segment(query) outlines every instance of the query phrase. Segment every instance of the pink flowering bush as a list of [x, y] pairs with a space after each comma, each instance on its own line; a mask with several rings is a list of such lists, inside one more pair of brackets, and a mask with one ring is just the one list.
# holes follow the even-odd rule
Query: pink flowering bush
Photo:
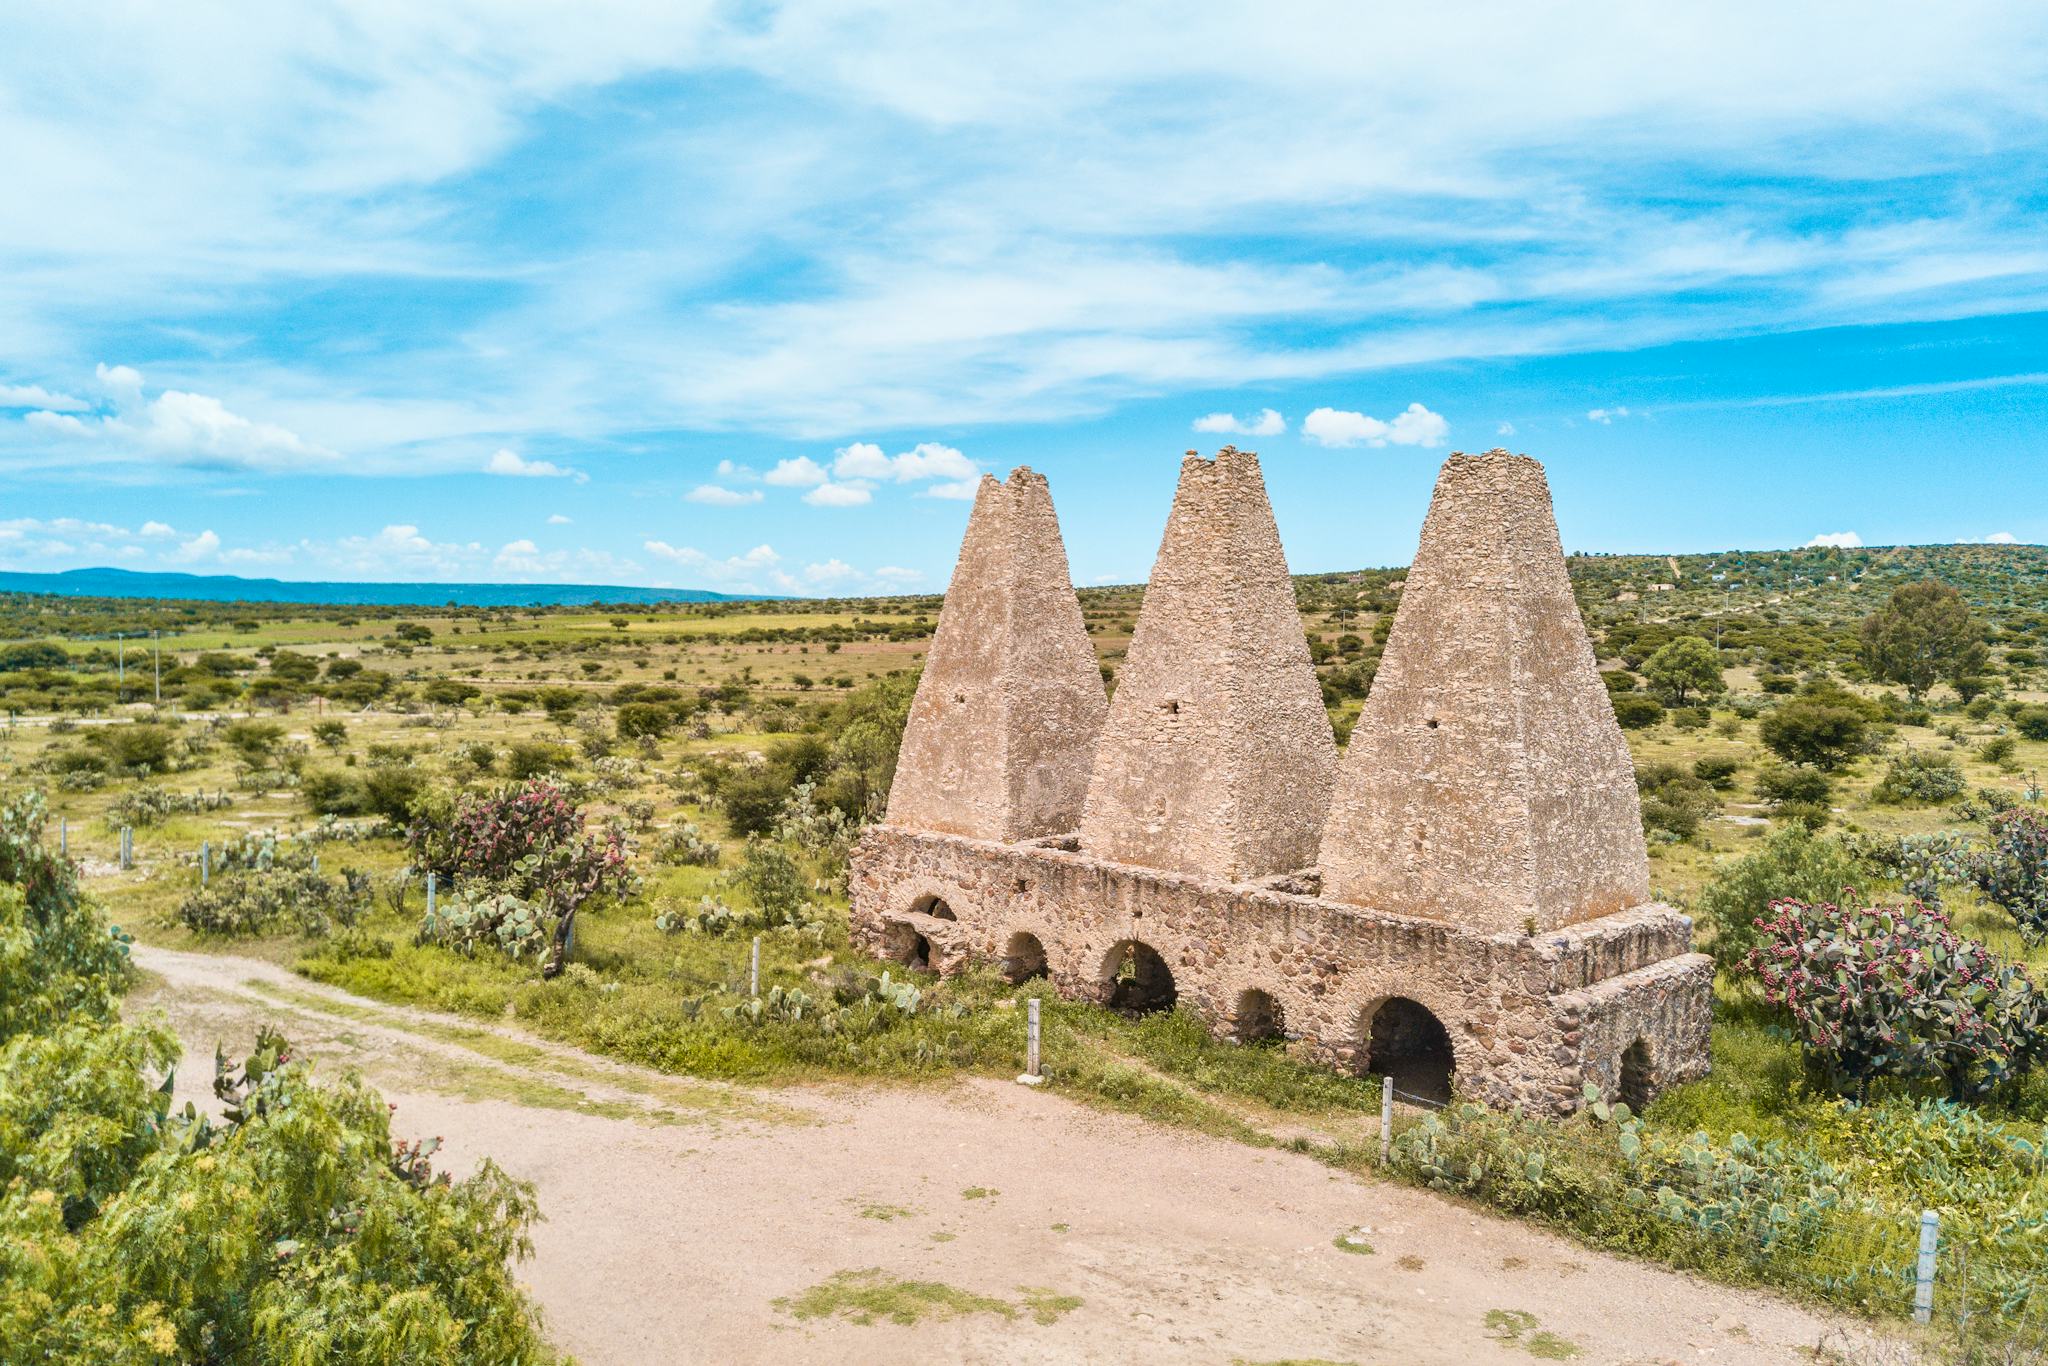
[[507, 897], [535, 905], [554, 919], [554, 951], [544, 970], [550, 977], [561, 970], [577, 910], [593, 897], [630, 894], [635, 882], [621, 837], [614, 829], [593, 834], [586, 829], [582, 811], [555, 781], [537, 778], [487, 794], [465, 794], [446, 818], [417, 820], [408, 832], [408, 843], [419, 871], [436, 873], [448, 890], [469, 898]]
[[1945, 913], [1922, 905], [1847, 907], [1782, 899], [1755, 923], [1764, 941], [1748, 955], [1769, 1001], [1786, 1009], [1804, 1046], [1835, 1088], [1859, 1095], [1878, 1078], [1941, 1084], [1956, 1101], [1980, 1097], [2028, 1071], [2048, 1043], [2048, 1002], [2020, 966], [2001, 960], [1976, 941], [1957, 935]]

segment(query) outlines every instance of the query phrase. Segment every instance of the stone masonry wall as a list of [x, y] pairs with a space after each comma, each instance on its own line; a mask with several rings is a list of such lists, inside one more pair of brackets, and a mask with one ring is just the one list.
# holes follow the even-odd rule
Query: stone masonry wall
[[1077, 599], [1046, 479], [1022, 466], [1004, 484], [984, 475], [903, 737], [886, 817], [893, 824], [1002, 840], [1024, 839], [1073, 828], [1078, 821], [1107, 704], [1104, 683]]
[[1650, 1091], [1705, 1072], [1712, 960], [1689, 952], [1690, 920], [1666, 906], [1648, 905], [1541, 936], [1482, 933], [1438, 921], [1382, 914], [1309, 896], [1115, 864], [1044, 845], [1016, 845], [872, 826], [854, 853], [851, 881], [856, 943], [880, 956], [904, 958], [921, 937], [935, 970], [954, 973], [974, 959], [993, 962], [1042, 956], [1062, 995], [1104, 1001], [1127, 944], [1145, 943], [1166, 961], [1181, 1003], [1228, 1035], [1246, 991], [1264, 992], [1279, 1004], [1295, 1051], [1345, 1069], [1362, 1069], [1371, 1015], [1388, 998], [1407, 998], [1429, 1009], [1450, 1033], [1459, 1089], [1494, 1104], [1563, 1113], [1577, 1105], [1584, 1079], [1618, 1094], [1623, 1055], [1639, 1041], [1649, 1061]]
[[1554, 928], [1647, 902], [1649, 879], [1633, 766], [1574, 600], [1541, 465], [1495, 451], [1484, 456], [1452, 455], [1442, 470], [1381, 663], [1338, 775], [1318, 862], [1330, 898], [1497, 931]]
[[1303, 869], [1314, 861], [1336, 759], [1333, 735], [1310, 659], [1289, 573], [1255, 454], [1225, 447], [1212, 462], [1188, 456], [1094, 761], [1080, 832], [1087, 848], [1112, 861], [1237, 880]]

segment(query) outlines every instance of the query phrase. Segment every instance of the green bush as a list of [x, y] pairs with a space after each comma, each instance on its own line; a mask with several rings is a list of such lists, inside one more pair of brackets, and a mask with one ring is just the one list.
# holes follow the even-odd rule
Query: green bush
[[757, 839], [749, 841], [741, 865], [726, 877], [727, 884], [745, 894], [770, 924], [801, 923], [809, 918], [809, 888], [794, 858], [777, 844]]
[[2026, 706], [2017, 711], [2013, 717], [2015, 727], [2023, 737], [2034, 741], [2048, 740], [2048, 706]]
[[2017, 741], [2011, 736], [1996, 736], [1986, 741], [1977, 751], [1978, 756], [1982, 761], [1993, 764], [2003, 770], [2012, 764], [2017, 750]]
[[369, 796], [363, 775], [342, 769], [314, 769], [303, 773], [300, 784], [300, 794], [314, 814], [331, 815], [360, 815], [369, 810]]
[[174, 1038], [159, 1026], [123, 1023], [117, 1001], [127, 976], [125, 945], [78, 892], [73, 871], [43, 844], [43, 808], [32, 795], [0, 806], [0, 1353], [7, 1361], [116, 1363], [337, 1361], [384, 1363], [552, 1362], [531, 1305], [514, 1280], [512, 1262], [531, 1253], [526, 1233], [536, 1215], [531, 1189], [487, 1162], [461, 1183], [430, 1173], [432, 1145], [393, 1141], [388, 1106], [356, 1078], [324, 1084], [267, 1029], [241, 1069], [217, 1058], [215, 1088], [225, 1119], [171, 1113], [167, 1075], [178, 1054]]
[[1719, 801], [1711, 785], [1675, 764], [1652, 764], [1638, 770], [1636, 776], [1641, 799], [1641, 818], [1646, 833], [1662, 833], [1680, 841], [1696, 835], [1703, 821], [1718, 813]]
[[519, 741], [510, 745], [506, 758], [506, 772], [515, 782], [565, 772], [575, 765], [573, 752], [563, 745], [541, 741]]
[[1625, 729], [1643, 729], [1651, 727], [1661, 721], [1665, 713], [1664, 706], [1652, 697], [1634, 694], [1622, 694], [1612, 697], [1614, 713], [1619, 724]]
[[1947, 801], [1962, 794], [1967, 786], [1965, 777], [1955, 760], [1945, 755], [1927, 751], [1909, 751], [1891, 759], [1884, 776], [1873, 790], [1872, 796], [1879, 802], [1894, 805], [1913, 805]]
[[1716, 865], [1714, 878], [1699, 895], [1695, 909], [1711, 933], [1707, 948], [1725, 970], [1741, 966], [1763, 938], [1754, 922], [1766, 916], [1773, 902], [1788, 898], [1813, 903], [1835, 900], [1868, 875], [1865, 866], [1838, 841], [1816, 835], [1802, 825], [1794, 824], [1774, 831], [1758, 850], [1736, 859], [1726, 859]]
[[1761, 720], [1759, 734], [1765, 746], [1786, 761], [1826, 770], [1839, 768], [1864, 749], [1869, 734], [1865, 716], [1848, 706], [1802, 698], [1779, 706]]
[[352, 927], [369, 908], [369, 884], [366, 877], [345, 873], [341, 879], [329, 878], [306, 867], [274, 867], [233, 869], [212, 877], [207, 886], [191, 893], [177, 908], [176, 919], [196, 932], [234, 936], [261, 934], [289, 921], [301, 934], [323, 936], [335, 927]]
[[1709, 709], [1698, 707], [1688, 707], [1674, 710], [1671, 714], [1671, 723], [1677, 729], [1683, 731], [1697, 731], [1706, 729], [1712, 723], [1712, 714]]
[[379, 765], [372, 767], [362, 775], [364, 794], [363, 813], [378, 815], [398, 824], [406, 823], [419, 815], [423, 800], [428, 794], [428, 777], [422, 770], [408, 765]]
[[1718, 790], [1724, 791], [1732, 788], [1734, 775], [1738, 772], [1741, 766], [1739, 761], [1731, 757], [1711, 756], [1698, 759], [1693, 766], [1693, 775]]

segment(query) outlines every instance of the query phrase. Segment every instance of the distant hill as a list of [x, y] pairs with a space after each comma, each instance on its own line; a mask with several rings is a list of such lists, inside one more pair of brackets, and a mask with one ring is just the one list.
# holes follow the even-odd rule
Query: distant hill
[[293, 581], [165, 572], [137, 572], [112, 568], [88, 568], [54, 573], [0, 572], [0, 592], [83, 597], [347, 605], [512, 607], [764, 600], [764, 595], [732, 595], [697, 589], [672, 589], [611, 585], [474, 583]]

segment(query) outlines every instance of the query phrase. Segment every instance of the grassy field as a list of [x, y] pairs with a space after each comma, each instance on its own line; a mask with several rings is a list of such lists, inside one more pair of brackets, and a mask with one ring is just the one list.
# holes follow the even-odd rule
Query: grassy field
[[[1378, 1084], [1298, 1062], [1282, 1046], [1232, 1047], [1178, 1013], [1132, 1019], [980, 973], [919, 981], [915, 1010], [883, 1009], [861, 994], [885, 968], [850, 952], [838, 863], [830, 847], [796, 848], [816, 906], [807, 925], [763, 932], [762, 987], [804, 992], [817, 1009], [798, 1020], [740, 1018], [750, 934], [668, 933], [655, 918], [714, 896], [745, 906], [729, 879], [744, 851], [714, 776], [770, 772], [807, 736], [838, 757], [852, 716], [882, 688], [901, 698], [922, 661], [937, 601], [901, 599], [875, 603], [675, 606], [626, 610], [307, 613], [242, 605], [232, 619], [185, 629], [164, 652], [165, 704], [153, 705], [155, 678], [131, 656], [123, 691], [106, 642], [27, 632], [15, 644], [56, 643], [73, 662], [60, 670], [43, 657], [0, 674], [14, 713], [0, 737], [5, 787], [44, 789], [93, 890], [126, 928], [147, 942], [261, 956], [370, 996], [522, 1025], [549, 1037], [670, 1072], [765, 1081], [884, 1078], [940, 1082], [965, 1070], [1003, 1076], [1017, 1070], [1022, 1000], [1044, 999], [1048, 1074], [1073, 1096], [1256, 1143], [1300, 1146], [1345, 1167], [1371, 1163]], [[595, 825], [615, 822], [631, 844], [640, 890], [582, 915], [571, 970], [545, 981], [532, 962], [417, 943], [424, 891], [397, 880], [409, 857], [393, 826], [362, 816], [319, 845], [323, 870], [368, 873], [377, 890], [361, 923], [343, 934], [221, 938], [188, 930], [176, 914], [198, 886], [197, 850], [256, 832], [311, 836], [323, 829], [307, 798], [319, 777], [405, 769], [427, 795], [491, 788], [543, 745]], [[1731, 760], [1735, 770], [1691, 833], [1648, 832], [1652, 883], [1659, 898], [1690, 908], [1719, 874], [1785, 824], [1757, 786], [1772, 762], [1759, 736], [1776, 677], [1832, 677], [1866, 698], [1885, 693], [1855, 667], [1854, 618], [1896, 580], [1951, 563], [1893, 553], [1820, 563], [1801, 569], [1797, 551], [1739, 597], [1704, 563], [1676, 562], [1682, 588], [1647, 596], [1634, 585], [1674, 570], [1667, 559], [1575, 561], [1582, 602], [1604, 668], [1626, 672], [1672, 635], [1720, 637], [1728, 689], [1696, 730], [1666, 720], [1626, 734], [1643, 773]], [[1966, 794], [1987, 789], [2026, 801], [2048, 744], [2015, 733], [2014, 708], [2041, 699], [2028, 642], [2043, 626], [2025, 547], [2006, 561], [1961, 547], [1953, 564], [1993, 642], [1994, 705], [1968, 713], [1944, 688], [1833, 779], [1831, 835], [1983, 834], [1954, 801], [1902, 806], [1881, 800], [1880, 782], [1898, 756], [1926, 752], [1955, 762]], [[1917, 1099], [1879, 1096], [1859, 1111], [1812, 1084], [1795, 1043], [1740, 982], [1723, 979], [1711, 1078], [1666, 1094], [1648, 1112], [1645, 1133], [1788, 1144], [1838, 1165], [1892, 1217], [1939, 1199], [1989, 1230], [1995, 1218], [1916, 1179], [1873, 1136], [1895, 1134]], [[1361, 705], [1400, 589], [1398, 570], [1301, 579], [1300, 602], [1335, 726], [1344, 733]], [[1767, 1279], [1844, 1303], [1896, 1309], [1879, 1288], [1836, 1281], [1776, 1254], [1744, 1260], [1630, 1218], [1605, 1224], [1521, 1196], [1469, 1192], [1601, 1240], [1729, 1275]], [[1112, 679], [1142, 596], [1126, 587], [1083, 593], [1090, 633]], [[1947, 900], [1961, 928], [2005, 956], [2048, 968], [2003, 912], [1959, 888]], [[101, 732], [155, 725], [169, 738], [165, 762], [144, 775], [90, 759], [109, 750]], [[2042, 1135], [2048, 1096], [2036, 1078], [1980, 1110], [2001, 1133]], [[621, 737], [616, 720], [640, 696], [681, 699], [689, 718], [662, 735]], [[656, 862], [663, 837], [687, 824], [724, 846], [716, 868]], [[2048, 1184], [1982, 1184], [2009, 1206], [2048, 1205]], [[208, 804], [146, 821], [136, 795], [146, 790]], [[1559, 1160], [1610, 1163], [1581, 1127]], [[134, 825], [135, 868], [115, 864], [122, 822]], [[343, 701], [329, 694], [369, 676], [378, 691]], [[1897, 885], [1871, 874], [1863, 892], [1897, 896]], [[247, 734], [249, 716], [276, 728], [257, 744]], [[2000, 738], [2011, 753], [1981, 757]]]

